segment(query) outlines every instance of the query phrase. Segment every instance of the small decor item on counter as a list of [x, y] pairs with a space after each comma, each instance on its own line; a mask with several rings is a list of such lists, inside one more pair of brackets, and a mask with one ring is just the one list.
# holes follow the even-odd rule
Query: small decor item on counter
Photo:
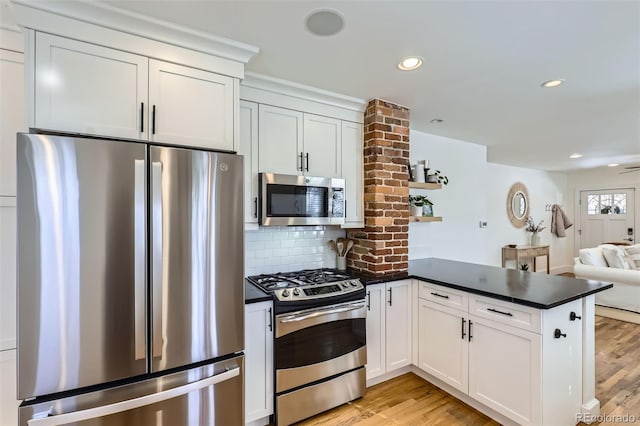
[[531, 232], [530, 243], [533, 246], [540, 244], [540, 238], [539, 233], [543, 230], [547, 228], [542, 225], [545, 220], [541, 220], [537, 225], [534, 220], [531, 216], [528, 216], [525, 229], [526, 231]]
[[526, 263], [522, 263], [524, 264], [520, 264], [520, 270], [523, 271], [528, 271], [529, 269], [529, 265]]
[[415, 172], [414, 174], [415, 182], [419, 182], [424, 183], [425, 181], [425, 171], [424, 164], [422, 164], [418, 163], [415, 167]]
[[336, 252], [336, 269], [343, 271], [346, 270], [346, 256], [353, 246], [354, 242], [353, 240], [340, 237], [335, 241], [331, 240], [330, 239], [328, 243], [331, 249]]

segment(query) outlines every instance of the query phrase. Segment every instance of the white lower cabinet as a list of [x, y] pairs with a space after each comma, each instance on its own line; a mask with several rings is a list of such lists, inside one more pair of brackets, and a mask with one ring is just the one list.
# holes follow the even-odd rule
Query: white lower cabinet
[[16, 398], [16, 391], [17, 387], [16, 376], [16, 349], [0, 351], [0, 425], [5, 426], [12, 426], [18, 424], [18, 408], [19, 402]]
[[429, 283], [419, 282], [418, 317], [418, 368], [487, 407], [521, 425], [537, 425], [541, 424], [576, 425], [576, 414], [581, 413], [582, 395], [582, 330], [581, 326], [582, 306], [580, 299], [551, 309], [540, 310], [446, 288]]
[[268, 418], [273, 412], [274, 395], [273, 334], [273, 305], [272, 301], [244, 305], [245, 306], [245, 423], [250, 423], [265, 419], [265, 424], [269, 423]]
[[16, 258], [16, 197], [0, 197], [0, 351], [16, 348]]
[[412, 345], [411, 322], [412, 317], [411, 308], [412, 303], [411, 292], [411, 279], [367, 286], [367, 304], [368, 308], [366, 324], [367, 332], [367, 355], [366, 378], [369, 380], [411, 364], [411, 353]]

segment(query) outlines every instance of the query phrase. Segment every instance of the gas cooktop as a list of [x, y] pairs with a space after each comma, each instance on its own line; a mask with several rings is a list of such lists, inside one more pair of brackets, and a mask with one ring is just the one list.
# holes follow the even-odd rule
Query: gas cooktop
[[333, 269], [321, 268], [282, 273], [257, 275], [248, 277], [248, 280], [266, 292], [275, 296], [278, 301], [300, 301], [332, 297], [360, 290], [364, 288], [358, 279], [352, 277], [344, 272]]

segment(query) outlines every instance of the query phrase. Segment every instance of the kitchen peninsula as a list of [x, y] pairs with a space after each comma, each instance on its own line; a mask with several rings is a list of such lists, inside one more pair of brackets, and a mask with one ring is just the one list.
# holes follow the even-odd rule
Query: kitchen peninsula
[[[384, 276], [357, 275], [366, 287], [367, 301], [367, 387], [408, 372], [414, 373], [503, 424], [548, 424], [569, 425], [576, 424], [582, 415], [599, 413], [599, 402], [595, 397], [594, 348], [594, 293], [611, 288], [610, 284], [434, 258], [409, 261], [408, 272]], [[248, 293], [247, 303], [264, 301], [264, 297]]]

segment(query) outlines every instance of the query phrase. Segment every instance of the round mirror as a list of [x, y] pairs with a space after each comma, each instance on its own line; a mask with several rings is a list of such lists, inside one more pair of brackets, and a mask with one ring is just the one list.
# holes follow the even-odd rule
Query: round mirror
[[523, 184], [518, 182], [511, 186], [507, 199], [507, 213], [511, 223], [517, 228], [525, 226], [528, 215], [529, 207], [528, 193], [526, 188]]

